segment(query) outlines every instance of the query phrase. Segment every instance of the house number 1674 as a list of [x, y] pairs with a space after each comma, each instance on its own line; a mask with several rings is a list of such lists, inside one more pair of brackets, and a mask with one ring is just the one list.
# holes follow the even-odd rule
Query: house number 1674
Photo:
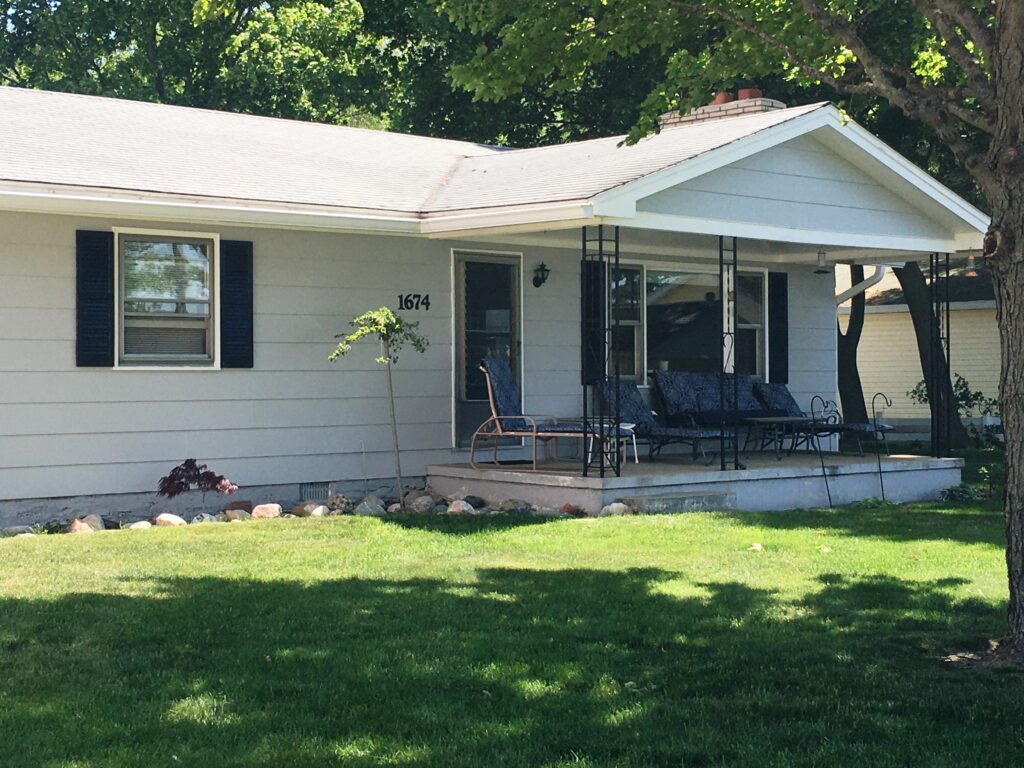
[[407, 294], [400, 294], [398, 297], [400, 310], [430, 310], [430, 294], [409, 293]]

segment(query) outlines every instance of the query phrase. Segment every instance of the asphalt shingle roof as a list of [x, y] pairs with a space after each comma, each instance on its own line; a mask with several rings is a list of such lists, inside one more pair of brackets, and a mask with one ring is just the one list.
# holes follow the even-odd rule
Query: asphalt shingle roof
[[251, 201], [303, 204], [421, 214], [447, 211], [584, 199], [823, 107], [819, 104], [669, 128], [632, 146], [621, 146], [622, 136], [530, 149], [509, 149], [473, 143], [124, 100], [5, 87], [0, 89], [0, 180], [80, 186]]

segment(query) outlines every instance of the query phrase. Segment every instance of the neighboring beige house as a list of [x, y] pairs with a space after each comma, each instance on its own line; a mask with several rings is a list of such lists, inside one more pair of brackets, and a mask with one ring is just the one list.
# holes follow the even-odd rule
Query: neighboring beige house
[[[881, 283], [867, 291], [864, 329], [858, 351], [858, 366], [868, 406], [874, 393], [885, 392], [894, 404], [886, 411], [887, 419], [928, 420], [929, 407], [915, 402], [907, 395], [923, 378], [913, 326], [896, 275], [890, 270]], [[997, 397], [1000, 366], [1000, 348], [990, 276], [985, 268], [968, 269], [961, 257], [956, 263], [950, 285], [951, 348], [952, 372], [963, 376], [974, 390], [979, 390], [989, 397]], [[848, 267], [838, 267], [836, 271], [837, 293], [845, 290], [850, 284]], [[840, 307], [840, 323], [845, 331], [849, 310], [848, 304]]]

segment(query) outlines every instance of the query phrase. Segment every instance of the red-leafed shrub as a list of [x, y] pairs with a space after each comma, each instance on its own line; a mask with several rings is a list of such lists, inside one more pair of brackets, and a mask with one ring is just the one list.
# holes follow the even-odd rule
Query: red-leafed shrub
[[222, 475], [217, 475], [204, 464], [198, 464], [197, 460], [190, 457], [174, 468], [164, 477], [159, 480], [157, 493], [161, 496], [172, 498], [193, 488], [201, 491], [205, 500], [205, 494], [209, 492], [215, 492], [227, 495], [237, 491], [239, 487]]

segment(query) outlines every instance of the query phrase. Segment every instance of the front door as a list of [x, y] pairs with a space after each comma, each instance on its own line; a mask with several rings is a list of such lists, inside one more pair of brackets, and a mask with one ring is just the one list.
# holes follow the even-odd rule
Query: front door
[[455, 266], [456, 320], [456, 372], [455, 433], [458, 447], [468, 447], [473, 433], [490, 415], [485, 377], [479, 369], [480, 362], [487, 356], [497, 356], [506, 359], [518, 382], [520, 365], [519, 260], [514, 258], [471, 253], [457, 253]]

